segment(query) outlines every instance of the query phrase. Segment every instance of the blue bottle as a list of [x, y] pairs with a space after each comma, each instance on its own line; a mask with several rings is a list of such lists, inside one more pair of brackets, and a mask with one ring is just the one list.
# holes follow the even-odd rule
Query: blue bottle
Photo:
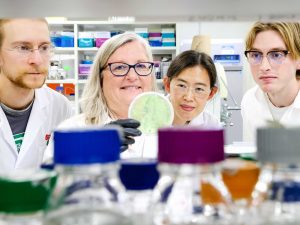
[[54, 155], [55, 169], [59, 175], [56, 186], [51, 199], [49, 213], [47, 214], [45, 224], [50, 225], [65, 225], [70, 224], [75, 225], [86, 225], [90, 224], [105, 225], [115, 224], [126, 225], [131, 224], [131, 220], [123, 213], [122, 204], [126, 196], [125, 189], [120, 181], [118, 172], [120, 166], [118, 161], [120, 157], [120, 138], [119, 131], [115, 128], [108, 128], [100, 129], [95, 127], [80, 129], [62, 130], [54, 132]]
[[133, 221], [134, 225], [140, 225], [138, 224], [149, 225], [153, 224], [152, 216], [153, 217], [152, 211], [153, 207], [153, 190], [156, 185], [159, 178], [159, 173], [157, 169], [157, 164], [156, 160], [152, 159], [144, 159], [129, 159], [121, 161], [120, 178], [126, 189], [127, 195], [127, 200], [126, 207], [127, 213]]

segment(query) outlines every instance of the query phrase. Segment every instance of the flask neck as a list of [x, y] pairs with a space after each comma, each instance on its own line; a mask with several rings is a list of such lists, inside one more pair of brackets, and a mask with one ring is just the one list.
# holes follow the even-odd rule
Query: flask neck
[[178, 175], [191, 176], [197, 174], [202, 174], [202, 175], [214, 173], [220, 173], [222, 168], [222, 163], [204, 164], [176, 164], [164, 163], [160, 163], [158, 167], [158, 170], [162, 173], [169, 173]]
[[261, 166], [262, 171], [268, 171], [272, 173], [291, 173], [300, 174], [300, 164], [289, 164], [271, 163], [263, 163]]
[[96, 175], [107, 174], [117, 174], [120, 168], [120, 165], [116, 162], [112, 163], [100, 164], [91, 164], [71, 165], [64, 165], [60, 164], [55, 166], [55, 170], [60, 174], [79, 174], [77, 175], [84, 174]]

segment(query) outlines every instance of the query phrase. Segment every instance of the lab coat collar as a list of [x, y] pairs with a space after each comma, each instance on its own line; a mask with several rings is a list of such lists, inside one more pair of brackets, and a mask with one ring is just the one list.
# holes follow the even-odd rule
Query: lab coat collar
[[40, 130], [47, 119], [48, 115], [47, 108], [46, 106], [48, 105], [50, 100], [49, 101], [48, 97], [45, 92], [40, 89], [36, 89], [35, 92], [35, 97], [33, 105], [31, 112], [26, 129], [25, 134], [22, 145], [20, 151], [19, 158], [22, 158], [22, 156], [27, 154], [27, 150], [28, 151], [33, 147], [32, 145], [32, 141], [37, 135], [40, 131]]
[[16, 157], [18, 155], [17, 151], [17, 147], [16, 147], [12, 132], [11, 128], [9, 124], [6, 116], [1, 106], [0, 109], [0, 136], [3, 136], [6, 143], [7, 142], [10, 146], [9, 150], [10, 149], [13, 149], [13, 153]]

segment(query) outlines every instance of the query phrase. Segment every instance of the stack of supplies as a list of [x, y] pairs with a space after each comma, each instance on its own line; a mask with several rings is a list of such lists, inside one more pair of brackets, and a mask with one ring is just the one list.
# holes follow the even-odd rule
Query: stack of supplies
[[174, 46], [176, 45], [175, 36], [175, 29], [173, 28], [162, 28], [162, 46]]

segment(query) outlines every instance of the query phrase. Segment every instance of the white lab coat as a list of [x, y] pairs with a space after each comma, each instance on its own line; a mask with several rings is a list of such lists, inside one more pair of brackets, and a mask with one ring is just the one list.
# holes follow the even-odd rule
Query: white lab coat
[[205, 128], [220, 128], [222, 127], [220, 122], [211, 114], [209, 112], [203, 111], [201, 113], [192, 120], [190, 121], [189, 126], [199, 126]]
[[[135, 143], [134, 144], [129, 146], [129, 147], [126, 151], [122, 152], [120, 157], [123, 159], [132, 158], [156, 158], [157, 156], [157, 135], [146, 135], [142, 134], [142, 136], [137, 137], [133, 138], [135, 139]], [[80, 114], [72, 117], [62, 122], [58, 127], [59, 129], [70, 128], [77, 128], [86, 126], [84, 114]], [[51, 161], [53, 158], [53, 139], [51, 139], [46, 151], [44, 157], [43, 161], [48, 162], [46, 161]], [[108, 118], [102, 124], [106, 124], [112, 121], [112, 119]]]
[[19, 154], [18, 155], [17, 149], [9, 123], [1, 107], [0, 108], [0, 173], [6, 173], [15, 169], [38, 168], [42, 161], [44, 152], [47, 146], [47, 135], [50, 135], [54, 128], [61, 122], [72, 115], [72, 108], [70, 103], [66, 97], [47, 87], [43, 87], [35, 90], [35, 98], [26, 129], [25, 134]]
[[[244, 141], [255, 143], [256, 141], [256, 129], [259, 127], [266, 126], [268, 120], [271, 121], [273, 120], [272, 115], [269, 108], [267, 100], [263, 91], [256, 85], [256, 86], [248, 90], [243, 97], [241, 104], [241, 111], [243, 120], [244, 134]], [[294, 126], [300, 126], [300, 93], [299, 91], [293, 103], [291, 106], [284, 114], [279, 122], [285, 126], [289, 127]]]

